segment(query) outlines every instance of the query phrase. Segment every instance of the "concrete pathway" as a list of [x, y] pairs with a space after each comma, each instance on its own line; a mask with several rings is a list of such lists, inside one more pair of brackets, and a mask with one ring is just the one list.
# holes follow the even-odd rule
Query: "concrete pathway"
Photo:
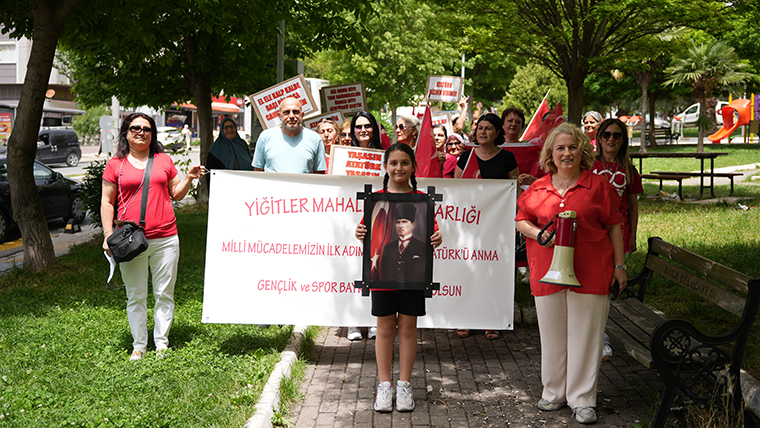
[[[378, 380], [373, 340], [347, 341], [345, 328], [330, 327], [318, 338], [313, 362], [309, 365], [302, 388], [306, 397], [291, 410], [296, 428], [333, 427], [580, 427], [567, 407], [555, 412], [542, 412], [535, 407], [542, 390], [540, 375], [540, 343], [537, 325], [518, 325], [515, 331], [502, 331], [500, 340], [486, 340], [482, 331], [474, 331], [469, 338], [459, 338], [454, 330], [419, 329], [418, 334], [418, 351], [411, 382], [417, 408], [413, 412], [380, 414], [372, 410]], [[657, 375], [625, 355], [617, 354], [602, 365], [598, 388], [598, 427], [628, 427], [641, 420], [648, 421], [656, 405], [655, 398], [663, 386]], [[398, 365], [394, 364], [394, 385], [398, 372]]]

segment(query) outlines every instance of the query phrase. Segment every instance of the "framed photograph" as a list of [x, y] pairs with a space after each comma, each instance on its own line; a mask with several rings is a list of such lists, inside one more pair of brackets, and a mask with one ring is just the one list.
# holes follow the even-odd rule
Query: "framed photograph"
[[369, 289], [425, 290], [427, 298], [432, 296], [432, 290], [439, 290], [439, 284], [433, 282], [433, 247], [429, 240], [434, 231], [435, 200], [442, 200], [441, 195], [435, 195], [435, 187], [429, 187], [427, 194], [372, 193], [371, 185], [367, 185], [364, 192], [356, 195], [364, 201], [364, 220], [367, 230], [363, 243], [362, 280], [355, 283], [356, 287], [362, 288], [364, 296], [369, 295]]

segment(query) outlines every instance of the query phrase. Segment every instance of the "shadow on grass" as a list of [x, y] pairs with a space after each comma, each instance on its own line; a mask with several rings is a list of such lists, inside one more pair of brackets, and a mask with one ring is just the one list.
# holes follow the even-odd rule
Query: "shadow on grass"
[[233, 356], [240, 355], [247, 355], [252, 353], [259, 349], [275, 349], [279, 350], [284, 348], [292, 333], [292, 329], [288, 327], [279, 328], [274, 325], [264, 330], [255, 326], [250, 326], [251, 332], [239, 332], [230, 336], [220, 344], [220, 352]]

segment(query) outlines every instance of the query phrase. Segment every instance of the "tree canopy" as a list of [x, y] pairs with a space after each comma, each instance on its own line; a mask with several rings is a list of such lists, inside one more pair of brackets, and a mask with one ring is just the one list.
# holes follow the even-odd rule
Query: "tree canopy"
[[595, 71], [610, 71], [610, 61], [621, 55], [637, 55], [631, 49], [632, 42], [649, 34], [656, 34], [674, 26], [685, 25], [709, 25], [720, 17], [721, 3], [710, 0], [695, 0], [685, 7], [683, 3], [675, 0], [590, 0], [586, 1], [566, 0], [496, 0], [488, 2], [466, 0], [450, 7], [467, 10], [482, 17], [500, 37], [473, 41], [496, 50], [516, 52], [524, 60], [537, 62], [547, 67], [564, 80], [568, 88], [568, 99], [567, 112], [569, 121], [579, 124], [582, 114], [585, 77]]

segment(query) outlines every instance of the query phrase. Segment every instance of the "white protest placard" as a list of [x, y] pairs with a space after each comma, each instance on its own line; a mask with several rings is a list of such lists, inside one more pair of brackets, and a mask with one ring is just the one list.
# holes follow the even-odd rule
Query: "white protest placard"
[[335, 175], [372, 176], [378, 177], [384, 176], [385, 172], [383, 165], [383, 160], [384, 150], [350, 146], [330, 145], [330, 158], [328, 174]]
[[264, 90], [249, 96], [250, 101], [257, 116], [259, 121], [264, 129], [275, 127], [281, 124], [279, 117], [279, 106], [281, 101], [286, 98], [291, 97], [298, 99], [301, 103], [303, 112], [305, 115], [318, 110], [312, 97], [308, 86], [303, 75], [297, 75], [297, 76], [279, 83]]
[[331, 119], [335, 121], [339, 125], [343, 120], [343, 116], [341, 112], [337, 111], [332, 113], [323, 114], [303, 119], [303, 127], [310, 130], [317, 131], [318, 126], [322, 119]]
[[462, 96], [463, 84], [463, 80], [461, 77], [451, 76], [437, 76], [429, 75], [428, 77], [426, 94], [429, 101], [436, 101], [458, 103]]
[[447, 131], [447, 135], [451, 135], [453, 132], [453, 126], [450, 113], [436, 113], [431, 116], [432, 124], [433, 126], [440, 125], [444, 125]]
[[[209, 204], [204, 293], [202, 321], [208, 323], [332, 325], [376, 325], [371, 313], [371, 300], [354, 287], [354, 281], [362, 279], [363, 245], [353, 237], [356, 226], [363, 217], [363, 200], [357, 200], [357, 192], [363, 192], [365, 184], [372, 184], [374, 191], [382, 189], [382, 178], [215, 170], [211, 177], [215, 191], [211, 193]], [[418, 189], [423, 190], [432, 185], [444, 198], [435, 204], [435, 216], [443, 236], [443, 244], [434, 251], [433, 280], [441, 286], [426, 302], [427, 315], [418, 319], [421, 328], [512, 329], [513, 325], [515, 208], [516, 184], [515, 180], [484, 180], [418, 179]]]
[[359, 82], [349, 84], [323, 87], [319, 90], [322, 98], [323, 111], [329, 113], [329, 112], [340, 111], [346, 114], [367, 110], [366, 95], [364, 84], [363, 82]]

